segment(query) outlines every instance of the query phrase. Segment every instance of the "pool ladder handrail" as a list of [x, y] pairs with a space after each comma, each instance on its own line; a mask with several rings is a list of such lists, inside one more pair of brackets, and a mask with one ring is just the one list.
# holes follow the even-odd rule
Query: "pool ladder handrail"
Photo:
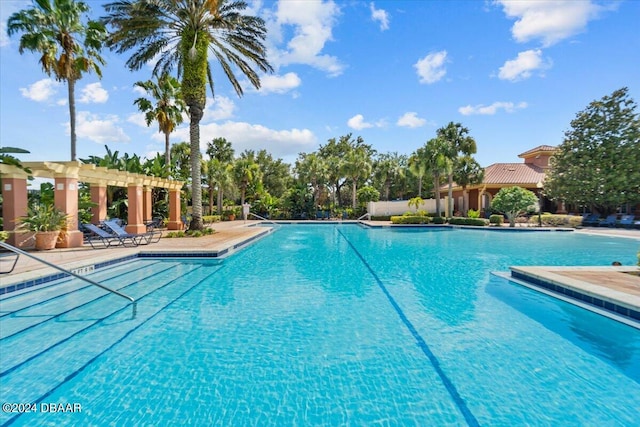
[[0, 242], [0, 247], [4, 248], [19, 255], [23, 255], [33, 259], [46, 265], [53, 268], [79, 279], [84, 281], [90, 284], [101, 288], [107, 291], [115, 294], [121, 297], [129, 300], [133, 303], [135, 303], [135, 299], [116, 290], [110, 288], [106, 286], [80, 275], [49, 262], [43, 259], [33, 255], [27, 252], [15, 247], [4, 242]]
[[357, 219], [357, 221], [361, 221], [363, 217], [368, 217], [369, 221], [371, 216], [371, 215], [367, 212]]
[[250, 212], [249, 211], [248, 216], [251, 215], [257, 218], [272, 224], [275, 226], [279, 227], [282, 225], [277, 223], [272, 220], [267, 219], [263, 217], [252, 212]]

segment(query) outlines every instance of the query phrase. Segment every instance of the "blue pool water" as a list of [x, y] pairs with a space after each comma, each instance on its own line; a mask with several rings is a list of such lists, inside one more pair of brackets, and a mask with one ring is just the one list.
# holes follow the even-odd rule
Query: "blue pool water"
[[[72, 279], [21, 294], [10, 294], [0, 299], [0, 402], [35, 403], [35, 413], [0, 413], [0, 425], [150, 426], [187, 425], [260, 426], [380, 425], [623, 426], [638, 425], [640, 402], [640, 331], [491, 275], [490, 271], [507, 271], [510, 265], [609, 265], [613, 259], [628, 265], [634, 263], [639, 240], [606, 238], [568, 233], [522, 233], [456, 230], [365, 229], [355, 225], [288, 225], [224, 260], [135, 260], [89, 276], [138, 299], [135, 312], [123, 299]], [[81, 412], [51, 412], [52, 404], [80, 404]]]

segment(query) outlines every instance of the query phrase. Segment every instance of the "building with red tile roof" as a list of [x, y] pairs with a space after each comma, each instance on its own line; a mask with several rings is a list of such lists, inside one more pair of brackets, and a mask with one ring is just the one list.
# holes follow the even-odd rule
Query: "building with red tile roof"
[[[453, 186], [454, 211], [466, 213], [468, 209], [484, 211], [490, 207], [492, 199], [501, 188], [517, 186], [530, 190], [540, 196], [543, 189], [545, 175], [550, 166], [549, 161], [557, 147], [546, 145], [540, 145], [517, 156], [524, 159], [524, 163], [494, 163], [484, 169], [484, 179], [482, 183], [468, 186], [464, 189], [460, 186]], [[555, 204], [543, 198], [542, 210], [556, 210]], [[563, 210], [560, 206], [558, 210]]]

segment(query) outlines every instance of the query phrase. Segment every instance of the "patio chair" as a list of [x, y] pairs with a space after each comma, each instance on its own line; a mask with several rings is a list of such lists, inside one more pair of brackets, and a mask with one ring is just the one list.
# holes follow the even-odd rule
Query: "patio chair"
[[617, 223], [618, 218], [618, 214], [612, 214], [608, 216], [607, 216], [605, 220], [604, 220], [599, 224], [600, 226], [615, 227]]
[[[137, 246], [140, 244], [141, 238], [133, 236], [120, 236], [113, 234], [111, 234], [104, 230], [93, 224], [88, 223], [86, 224], [82, 224], [82, 228], [90, 232], [90, 235], [85, 238], [85, 241], [90, 244], [91, 247], [95, 249], [100, 247], [105, 248], [109, 248], [115, 246]], [[98, 245], [99, 242], [102, 246]]]
[[585, 226], [598, 226], [600, 223], [600, 218], [599, 214], [587, 214], [583, 215], [582, 225]]
[[138, 239], [138, 244], [144, 245], [157, 242], [161, 239], [162, 233], [161, 231], [149, 231], [145, 233], [139, 233], [135, 234], [129, 233], [123, 228], [114, 221], [113, 220], [109, 220], [104, 222], [105, 226], [106, 226], [118, 236], [123, 238], [127, 238]]
[[619, 221], [618, 224], [619, 225], [626, 228], [632, 228], [634, 224], [634, 215], [623, 215]]

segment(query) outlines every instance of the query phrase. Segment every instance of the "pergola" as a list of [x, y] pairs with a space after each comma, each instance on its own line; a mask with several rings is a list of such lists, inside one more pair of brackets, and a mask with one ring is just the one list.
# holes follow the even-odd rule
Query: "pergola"
[[27, 214], [27, 181], [29, 176], [54, 179], [54, 205], [68, 215], [66, 236], [57, 247], [80, 247], [83, 243], [83, 235], [78, 229], [78, 182], [89, 183], [92, 202], [96, 204], [92, 209], [92, 223], [97, 224], [106, 219], [107, 207], [107, 186], [127, 187], [128, 205], [128, 224], [125, 229], [130, 233], [140, 233], [146, 231], [145, 223], [152, 220], [152, 188], [165, 188], [169, 190], [169, 219], [168, 228], [175, 230], [183, 228], [180, 216], [180, 195], [183, 182], [111, 169], [77, 161], [46, 162], [22, 162], [23, 167], [30, 169], [30, 174], [14, 165], [0, 164], [0, 175], [2, 179], [3, 212], [3, 228], [10, 233], [9, 243], [19, 247], [27, 245], [28, 233], [16, 233], [16, 219]]

